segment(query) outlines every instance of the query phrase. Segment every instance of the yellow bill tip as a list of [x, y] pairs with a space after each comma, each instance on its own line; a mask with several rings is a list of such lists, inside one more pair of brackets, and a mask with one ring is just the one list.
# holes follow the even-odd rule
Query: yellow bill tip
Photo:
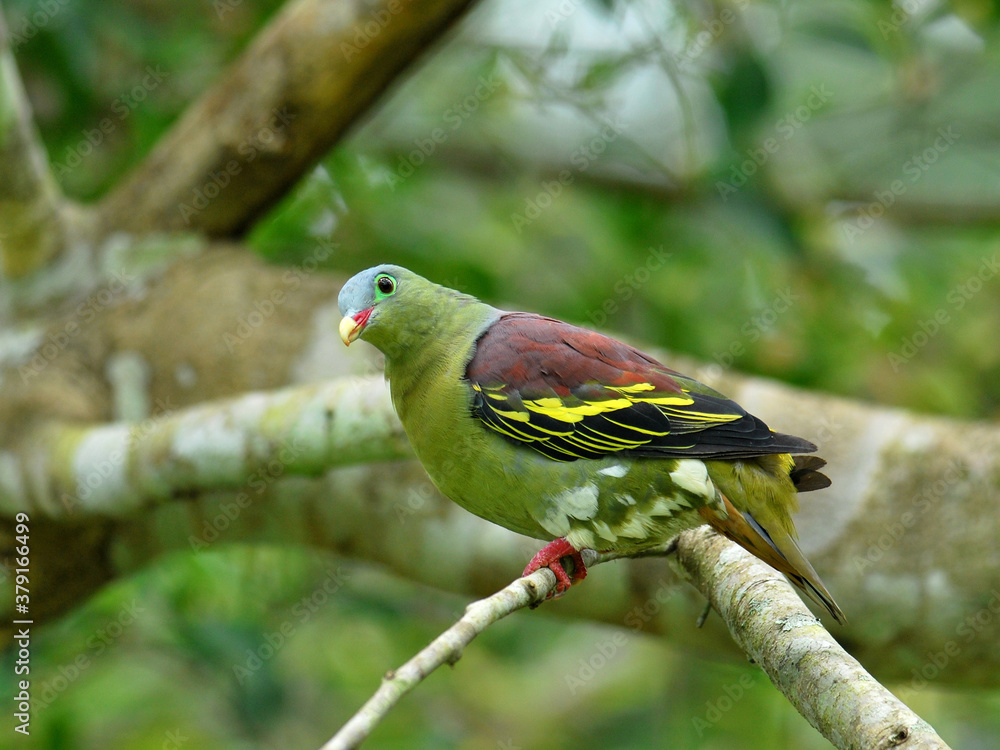
[[349, 316], [344, 316], [339, 325], [339, 334], [345, 345], [348, 346], [361, 335], [362, 325]]

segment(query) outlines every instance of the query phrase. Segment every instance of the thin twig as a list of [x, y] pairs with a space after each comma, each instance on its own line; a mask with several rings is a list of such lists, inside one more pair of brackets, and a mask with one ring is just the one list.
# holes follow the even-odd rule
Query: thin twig
[[460, 619], [415, 656], [398, 669], [387, 673], [377, 691], [351, 719], [323, 746], [322, 750], [343, 750], [356, 747], [367, 738], [377, 725], [400, 700], [436, 669], [446, 663], [453, 664], [460, 658], [466, 646], [487, 627], [515, 611], [544, 600], [555, 589], [556, 577], [549, 569], [543, 568], [527, 577], [518, 579], [490, 597], [471, 603]]
[[[875, 750], [949, 750], [934, 730], [875, 680], [833, 639], [780, 575], [742, 549], [703, 526], [685, 534], [665, 546], [642, 552], [639, 556], [676, 554], [681, 567], [724, 619], [738, 644], [810, 723], [838, 748], [866, 747]], [[471, 641], [488, 626], [519, 609], [542, 602], [554, 590], [556, 578], [547, 568], [515, 581], [492, 596], [469, 604], [463, 617], [399, 669], [388, 672], [378, 690], [321, 750], [345, 750], [359, 746], [397, 703], [443, 663], [455, 664]], [[621, 553], [600, 553], [584, 550], [586, 566], [632, 556]]]
[[[542, 603], [555, 591], [556, 576], [546, 567], [526, 577], [518, 579], [493, 595], [468, 605], [464, 614], [458, 621], [402, 666], [387, 673], [377, 691], [351, 719], [323, 746], [321, 750], [342, 750], [356, 747], [367, 738], [377, 725], [398, 702], [436, 669], [446, 663], [453, 664], [457, 662], [470, 642], [490, 625], [515, 611]], [[599, 552], [583, 550], [584, 560], [588, 568], [598, 564], [631, 556], [620, 552]], [[661, 556], [675, 550], [675, 542], [643, 552], [637, 556]]]

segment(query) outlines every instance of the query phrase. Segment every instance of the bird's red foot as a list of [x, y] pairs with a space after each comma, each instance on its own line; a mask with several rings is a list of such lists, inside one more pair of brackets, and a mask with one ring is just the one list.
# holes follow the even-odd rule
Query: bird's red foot
[[[524, 570], [522, 577], [527, 576], [539, 569], [547, 567], [554, 573], [557, 579], [557, 584], [553, 596], [560, 596], [566, 592], [573, 583], [583, 580], [587, 575], [587, 570], [580, 551], [576, 550], [564, 537], [551, 542], [541, 549], [531, 560]], [[561, 559], [568, 556], [573, 562], [573, 574], [572, 580], [563, 567]]]

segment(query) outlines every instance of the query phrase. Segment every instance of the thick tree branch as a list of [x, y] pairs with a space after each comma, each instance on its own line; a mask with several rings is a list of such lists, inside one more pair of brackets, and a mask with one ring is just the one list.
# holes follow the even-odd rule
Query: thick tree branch
[[343, 379], [269, 393], [255, 393], [175, 411], [167, 403], [164, 410], [141, 422], [98, 425], [47, 424], [25, 436], [22, 460], [0, 464], [0, 513], [10, 516], [24, 511], [36, 518], [122, 518], [154, 502], [217, 490], [244, 487], [259, 473], [274, 465], [273, 473], [317, 477], [335, 466], [409, 456], [408, 440], [392, 411], [387, 392], [362, 379]]
[[771, 680], [813, 727], [838, 748], [864, 748], [871, 750], [948, 748], [935, 731], [879, 683], [831, 637], [778, 573], [742, 549], [703, 527], [680, 535], [677, 550], [679, 562], [724, 621], [741, 649], [768, 674]]
[[202, 230], [213, 236], [239, 235], [302, 176], [384, 92], [471, 4], [471, 0], [293, 0], [264, 30], [219, 82], [189, 109], [137, 170], [102, 203], [101, 218], [104, 231]]
[[0, 272], [10, 278], [22, 277], [43, 267], [60, 253], [70, 239], [79, 240], [84, 229], [86, 215], [64, 199], [49, 169], [47, 156], [35, 127], [31, 110], [8, 42], [6, 25], [0, 8]]

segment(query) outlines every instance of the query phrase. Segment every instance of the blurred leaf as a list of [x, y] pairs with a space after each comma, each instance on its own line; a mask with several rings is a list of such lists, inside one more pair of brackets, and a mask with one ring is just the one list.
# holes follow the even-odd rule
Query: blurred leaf
[[741, 47], [730, 69], [725, 77], [718, 79], [716, 85], [717, 95], [730, 131], [738, 142], [749, 137], [759, 119], [768, 108], [771, 102], [771, 85], [765, 64], [747, 47]]

